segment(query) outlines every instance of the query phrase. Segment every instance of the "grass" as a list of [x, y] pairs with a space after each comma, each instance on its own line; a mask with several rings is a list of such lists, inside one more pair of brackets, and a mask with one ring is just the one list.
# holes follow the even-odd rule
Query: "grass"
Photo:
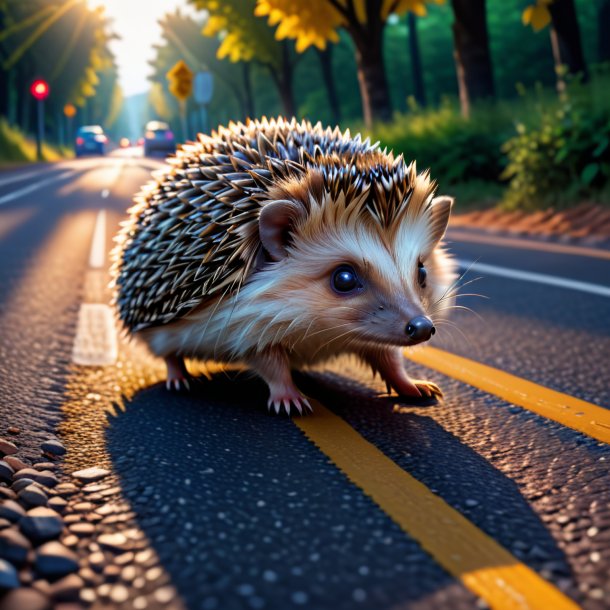
[[[26, 137], [21, 131], [16, 128], [9, 125], [5, 118], [0, 117], [0, 164], [3, 166], [12, 166], [21, 164], [30, 163], [38, 161], [36, 154], [36, 144], [34, 140]], [[57, 161], [70, 157], [72, 154], [70, 150], [66, 148], [59, 148], [44, 143], [42, 149], [43, 160], [48, 162]]]

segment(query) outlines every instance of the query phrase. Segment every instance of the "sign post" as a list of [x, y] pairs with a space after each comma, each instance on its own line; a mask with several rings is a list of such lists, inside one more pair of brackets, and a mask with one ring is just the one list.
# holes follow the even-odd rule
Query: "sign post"
[[184, 141], [188, 138], [188, 133], [186, 117], [186, 101], [191, 94], [193, 83], [193, 73], [184, 60], [180, 60], [167, 72], [166, 76], [169, 81], [169, 91], [179, 100], [183, 137]]
[[195, 75], [194, 82], [194, 98], [200, 109], [201, 123], [201, 129], [203, 133], [207, 133], [209, 130], [209, 126], [207, 106], [211, 100], [213, 93], [213, 87], [214, 83], [213, 76], [210, 72], [200, 71]]
[[67, 119], [68, 125], [68, 139], [71, 139], [73, 136], [73, 119], [76, 114], [77, 110], [75, 106], [71, 103], [67, 103], [63, 108], [63, 112]]
[[40, 78], [31, 83], [30, 92], [37, 101], [37, 133], [36, 142], [37, 158], [39, 161], [43, 159], [42, 152], [42, 144], [44, 140], [44, 100], [48, 97], [50, 90], [48, 83]]

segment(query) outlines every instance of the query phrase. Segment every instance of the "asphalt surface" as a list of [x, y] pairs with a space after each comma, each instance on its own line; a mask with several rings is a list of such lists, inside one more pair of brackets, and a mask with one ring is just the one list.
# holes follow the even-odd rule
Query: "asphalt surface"
[[[183, 606], [190, 609], [293, 608], [450, 609], [487, 607], [461, 581], [447, 572], [353, 483], [287, 418], [267, 415], [264, 384], [243, 374], [213, 374], [188, 395], [167, 393], [160, 382], [160, 364], [121, 338], [119, 363], [108, 367], [75, 367], [71, 358], [79, 308], [86, 296], [89, 252], [98, 210], [107, 210], [106, 250], [132, 196], [156, 165], [129, 152], [103, 159], [82, 159], [52, 166], [0, 172], [0, 438], [11, 425], [20, 427], [20, 458], [36, 460], [40, 442], [57, 432], [68, 448], [65, 472], [93, 465], [109, 467], [116, 482], [117, 501], [126, 503], [124, 517], [106, 522], [104, 531], [136, 529], [157, 558], [164, 579], [146, 584], [147, 607], [170, 607], [153, 589], [172, 583]], [[351, 425], [361, 435], [528, 566], [587, 610], [610, 608], [610, 447], [466, 384], [411, 363], [407, 365], [410, 375], [435, 380], [445, 391], [445, 402], [427, 406], [407, 405], [381, 394], [381, 383], [353, 362], [341, 361], [316, 372], [298, 375], [299, 385]], [[460, 299], [476, 312], [457, 311], [452, 318], [458, 329], [448, 327], [433, 339], [436, 346], [607, 408], [610, 404], [610, 299], [578, 291], [488, 275], [462, 289], [485, 296]], [[610, 260], [456, 241], [448, 244], [457, 258], [610, 286]], [[112, 605], [112, 596], [97, 583], [87, 583], [87, 600]], [[129, 596], [115, 607], [139, 607], [143, 593], [127, 581]], [[4, 198], [39, 181], [46, 184], [2, 203]], [[464, 283], [483, 274], [468, 271]]]

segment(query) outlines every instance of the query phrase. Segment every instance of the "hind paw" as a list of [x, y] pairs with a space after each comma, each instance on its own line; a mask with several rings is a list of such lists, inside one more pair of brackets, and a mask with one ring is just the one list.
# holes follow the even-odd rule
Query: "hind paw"
[[430, 398], [434, 397], [441, 398], [443, 397], [443, 393], [439, 386], [433, 382], [425, 380], [412, 380], [413, 384], [417, 387], [423, 397], [427, 397]]
[[314, 412], [312, 406], [307, 399], [296, 390], [292, 391], [286, 391], [278, 393], [271, 393], [267, 403], [267, 407], [269, 411], [275, 410], [275, 414], [279, 414], [284, 407], [287, 415], [290, 415], [293, 406], [301, 416], [303, 412], [308, 413]]
[[167, 378], [166, 381], [166, 389], [169, 391], [190, 391], [194, 380], [190, 376], [186, 376]]

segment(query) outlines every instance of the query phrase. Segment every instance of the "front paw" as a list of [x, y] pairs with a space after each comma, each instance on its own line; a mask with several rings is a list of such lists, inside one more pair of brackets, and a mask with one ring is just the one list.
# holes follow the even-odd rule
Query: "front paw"
[[443, 397], [443, 393], [439, 386], [433, 382], [425, 380], [412, 380], [414, 384], [420, 392], [422, 397], [435, 398], [439, 398], [439, 399]]
[[280, 390], [271, 390], [267, 405], [270, 412], [274, 409], [276, 414], [280, 413], [283, 407], [289, 416], [293, 406], [302, 416], [304, 410], [311, 413], [313, 410], [308, 400], [295, 388], [284, 388]]

